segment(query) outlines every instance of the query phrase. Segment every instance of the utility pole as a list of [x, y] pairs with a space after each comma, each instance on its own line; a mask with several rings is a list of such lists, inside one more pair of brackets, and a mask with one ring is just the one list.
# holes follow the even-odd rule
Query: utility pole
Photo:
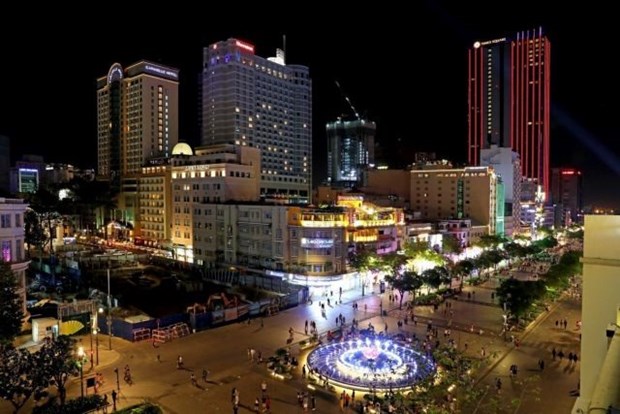
[[112, 305], [110, 291], [110, 264], [108, 265], [107, 274], [107, 287], [108, 291], [107, 298], [108, 305], [106, 321], [108, 330], [109, 348], [111, 351], [112, 349], [111, 333], [112, 327], [112, 322], [111, 313]]

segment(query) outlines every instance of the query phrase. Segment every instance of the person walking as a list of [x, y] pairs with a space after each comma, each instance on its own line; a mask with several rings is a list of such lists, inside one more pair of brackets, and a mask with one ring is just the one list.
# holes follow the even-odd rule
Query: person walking
[[183, 359], [181, 355], [178, 355], [177, 360], [177, 369], [182, 369], [183, 367]]
[[540, 359], [538, 363], [540, 370], [541, 371], [543, 371], [545, 366], [545, 363], [543, 359]]
[[113, 389], [111, 395], [112, 395], [113, 407], [113, 411], [116, 411], [117, 407], [116, 405], [117, 399], [117, 394], [116, 390]]

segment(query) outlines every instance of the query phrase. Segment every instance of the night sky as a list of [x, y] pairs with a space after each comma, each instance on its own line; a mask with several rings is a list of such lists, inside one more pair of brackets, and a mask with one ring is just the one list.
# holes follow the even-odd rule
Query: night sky
[[[459, 164], [465, 161], [467, 88], [466, 77], [467, 50], [475, 41], [514, 36], [515, 32], [542, 27], [552, 42], [552, 114], [551, 137], [552, 166], [578, 167], [584, 171], [585, 203], [600, 206], [620, 206], [620, 192], [614, 188], [620, 177], [620, 136], [619, 71], [615, 64], [618, 38], [612, 12], [589, 3], [579, 9], [540, 7], [537, 2], [506, 3], [494, 2], [436, 2], [430, 1], [409, 2], [407, 12], [396, 7], [376, 6], [369, 10], [357, 5], [354, 13], [342, 5], [317, 10], [312, 3], [290, 5], [290, 11], [270, 10], [264, 4], [248, 10], [240, 3], [230, 10], [219, 8], [175, 10], [154, 10], [145, 15], [109, 2], [94, 14], [83, 13], [81, 18], [47, 18], [52, 12], [61, 16], [79, 16], [80, 10], [37, 10], [37, 16], [47, 16], [38, 22], [30, 13], [12, 16], [4, 12], [0, 33], [0, 133], [11, 137], [13, 159], [23, 153], [42, 154], [48, 161], [69, 162], [84, 168], [96, 168], [96, 78], [105, 75], [114, 61], [126, 66], [144, 58], [181, 69], [180, 139], [193, 145], [199, 142], [197, 73], [201, 70], [202, 47], [233, 36], [254, 44], [258, 56], [273, 56], [287, 34], [287, 63], [309, 65], [314, 86], [314, 155], [315, 183], [325, 176], [325, 123], [351, 111], [334, 83], [338, 80], [359, 113], [377, 122], [377, 142], [394, 165], [412, 162], [414, 151], [432, 151]], [[16, 23], [17, 29], [7, 27], [8, 20]], [[504, 14], [507, 6], [520, 7]]]

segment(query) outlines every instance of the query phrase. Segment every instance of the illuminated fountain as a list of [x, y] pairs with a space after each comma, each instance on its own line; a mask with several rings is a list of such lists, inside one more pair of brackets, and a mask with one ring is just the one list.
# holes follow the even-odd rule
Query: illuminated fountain
[[307, 366], [316, 376], [320, 375], [329, 379], [330, 383], [347, 388], [365, 390], [374, 389], [380, 392], [390, 390], [406, 389], [435, 372], [435, 366], [429, 358], [409, 347], [386, 339], [364, 338], [329, 344], [318, 347], [309, 354], [307, 360]]

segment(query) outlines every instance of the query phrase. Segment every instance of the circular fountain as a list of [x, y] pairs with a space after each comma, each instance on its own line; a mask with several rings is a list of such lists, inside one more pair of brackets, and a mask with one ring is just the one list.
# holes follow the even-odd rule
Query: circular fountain
[[400, 344], [388, 339], [370, 338], [361, 338], [321, 346], [312, 351], [307, 357], [307, 366], [314, 375], [325, 377], [333, 384], [352, 389], [384, 391], [406, 389], [435, 372], [435, 366], [430, 359], [408, 346]]

